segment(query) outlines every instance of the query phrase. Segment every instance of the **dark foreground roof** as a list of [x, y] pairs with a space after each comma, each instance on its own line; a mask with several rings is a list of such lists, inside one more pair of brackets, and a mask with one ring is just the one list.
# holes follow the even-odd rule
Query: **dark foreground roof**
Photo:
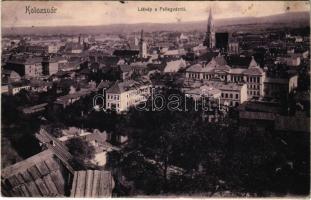
[[66, 177], [64, 176], [60, 161], [59, 160], [52, 150], [49, 149], [42, 152], [22, 161], [8, 167], [2, 170], [1, 179], [1, 192], [4, 196], [23, 197], [58, 196], [64, 196], [66, 188]]
[[112, 177], [111, 172], [107, 171], [89, 170], [85, 171], [75, 171], [72, 186], [71, 193], [71, 197], [111, 197], [112, 195], [112, 191], [114, 187], [114, 182]]
[[310, 133], [310, 118], [305, 117], [289, 116], [280, 116], [276, 118], [275, 125], [275, 129], [279, 131], [286, 131], [291, 132], [289, 131], [297, 132], [301, 132]]

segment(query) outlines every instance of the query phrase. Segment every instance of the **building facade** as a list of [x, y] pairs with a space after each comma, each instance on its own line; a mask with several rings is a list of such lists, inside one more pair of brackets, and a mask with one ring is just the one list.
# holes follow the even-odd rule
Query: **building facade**
[[18, 59], [20, 58], [14, 59], [10, 59], [12, 60], [7, 61], [5, 68], [5, 69], [12, 70], [16, 71], [20, 76], [37, 77], [41, 76], [42, 74], [42, 58], [36, 57], [30, 57], [28, 58], [23, 59], [25, 58]]
[[248, 69], [240, 68], [232, 68], [228, 66], [224, 58], [220, 55], [216, 56], [209, 63], [205, 63], [197, 64], [190, 66], [186, 71], [186, 77], [188, 81], [192, 81], [201, 80], [206, 82], [212, 80], [216, 78], [223, 82], [241, 83], [245, 83], [247, 86], [247, 92], [248, 98], [259, 97], [264, 96], [264, 82], [266, 77], [265, 72], [261, 69], [256, 61], [255, 61], [253, 57], [250, 63]]
[[121, 112], [127, 111], [130, 107], [134, 106], [146, 101], [151, 94], [151, 84], [148, 82], [139, 82], [131, 80], [126, 80], [128, 81], [121, 82], [117, 82], [111, 87], [106, 91], [106, 109], [115, 110], [115, 111], [120, 113]]

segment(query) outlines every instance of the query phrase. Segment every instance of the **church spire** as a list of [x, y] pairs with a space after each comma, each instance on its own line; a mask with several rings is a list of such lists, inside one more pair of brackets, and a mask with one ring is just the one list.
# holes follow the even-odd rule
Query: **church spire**
[[212, 15], [212, 11], [210, 7], [208, 20], [207, 27], [207, 32], [211, 32], [212, 30], [211, 31], [213, 18]]
[[141, 42], [144, 41], [143, 36], [143, 28], [141, 31], [141, 36], [140, 40]]
[[143, 33], [143, 28], [141, 31], [140, 45], [139, 43], [140, 49], [140, 58], [146, 58], [147, 56], [147, 45], [144, 40]]
[[203, 45], [209, 48], [214, 48], [215, 46], [215, 37], [214, 26], [212, 14], [212, 10], [210, 7], [209, 14], [207, 24], [207, 28], [204, 43], [203, 41]]

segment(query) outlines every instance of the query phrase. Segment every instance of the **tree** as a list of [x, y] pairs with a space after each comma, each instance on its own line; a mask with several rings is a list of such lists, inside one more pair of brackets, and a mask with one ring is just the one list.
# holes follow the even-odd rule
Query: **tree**
[[74, 137], [74, 138], [69, 139], [66, 144], [67, 148], [68, 146], [69, 151], [77, 160], [81, 160], [85, 163], [90, 160], [94, 158], [95, 154], [95, 148], [88, 142], [78, 137]]

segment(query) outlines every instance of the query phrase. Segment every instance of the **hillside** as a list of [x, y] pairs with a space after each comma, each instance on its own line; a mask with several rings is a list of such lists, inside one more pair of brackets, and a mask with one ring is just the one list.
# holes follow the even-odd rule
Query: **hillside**
[[[193, 22], [189, 22], [169, 23], [165, 24], [155, 23], [126, 24], [114, 24], [110, 25], [90, 26], [73, 26], [51, 27], [29, 27], [7, 28], [2, 28], [2, 32], [4, 35], [9, 34], [61, 34], [75, 34], [79, 33], [88, 34], [113, 33], [125, 33], [137, 31], [143, 29], [147, 32], [156, 31], [191, 31], [193, 30], [204, 31], [206, 27], [206, 21], [197, 21]], [[247, 25], [262, 25], [274, 27], [292, 27], [309, 26], [310, 21], [309, 20], [310, 16], [308, 12], [291, 12], [287, 13], [263, 17], [246, 17], [236, 18], [216, 19], [215, 24], [216, 28], [223, 30], [231, 27], [229, 26], [237, 26], [242, 25], [238, 28], [242, 30]]]

